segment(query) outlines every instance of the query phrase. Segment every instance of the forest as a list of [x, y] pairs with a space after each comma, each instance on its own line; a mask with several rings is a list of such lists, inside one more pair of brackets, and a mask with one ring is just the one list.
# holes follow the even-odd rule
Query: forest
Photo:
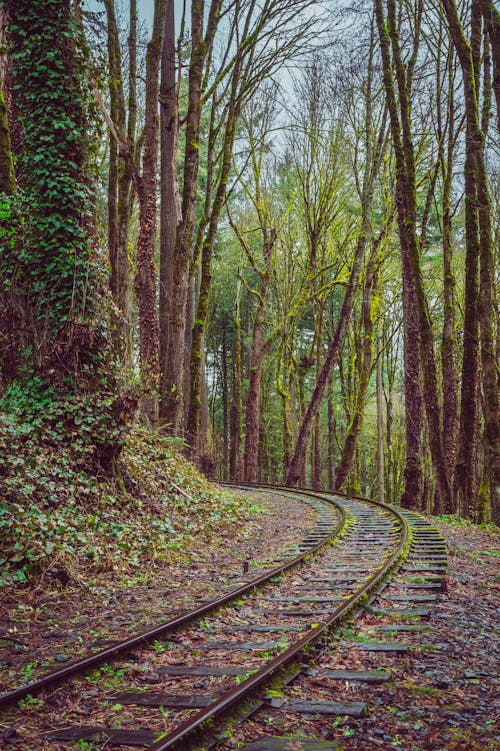
[[[354, 4], [305, 0], [155, 0], [152, 4], [106, 0], [83, 5], [77, 0], [0, 0], [0, 499], [1, 583], [23, 582], [56, 552], [70, 556], [83, 524], [121, 541], [120, 515], [143, 518], [134, 504], [134, 481], [122, 458], [167, 446], [181, 453], [185, 476], [193, 462], [208, 478], [348, 492], [435, 514], [454, 515], [479, 523], [500, 520], [498, 260], [500, 244], [500, 13], [492, 0], [365, 0]], [[106, 566], [94, 551], [87, 560]]]

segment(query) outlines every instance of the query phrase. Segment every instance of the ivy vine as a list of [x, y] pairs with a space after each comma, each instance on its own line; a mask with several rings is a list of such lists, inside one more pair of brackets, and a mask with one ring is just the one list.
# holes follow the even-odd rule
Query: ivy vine
[[13, 296], [27, 326], [33, 318], [34, 337], [39, 347], [41, 336], [54, 342], [73, 326], [90, 326], [96, 315], [96, 304], [99, 298], [100, 275], [89, 231], [93, 206], [91, 181], [89, 176], [90, 148], [88, 135], [92, 110], [85, 71], [88, 70], [88, 56], [81, 29], [72, 12], [69, 0], [2, 0], [0, 6], [6, 6], [9, 17], [9, 40], [13, 66], [13, 92], [21, 126], [22, 147], [16, 168], [20, 189], [18, 196], [3, 199], [0, 211], [0, 242], [2, 246], [0, 273], [4, 293]]

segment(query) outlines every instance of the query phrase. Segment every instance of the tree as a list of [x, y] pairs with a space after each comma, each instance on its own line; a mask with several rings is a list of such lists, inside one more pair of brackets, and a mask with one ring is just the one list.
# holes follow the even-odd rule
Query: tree
[[22, 179], [22, 194], [3, 196], [0, 223], [2, 302], [1, 366], [5, 389], [2, 396], [4, 409], [35, 415], [43, 398], [49, 424], [52, 419], [52, 435], [72, 431], [78, 436], [80, 424], [83, 456], [91, 444], [91, 458], [110, 470], [120, 449], [121, 427], [133, 408], [133, 401], [120, 398], [109, 355], [102, 265], [93, 236], [92, 212], [90, 91], [85, 77], [86, 49], [70, 0], [48, 0], [43, 2], [5, 1], [9, 22], [9, 45], [12, 58], [12, 89], [20, 119], [22, 142], [18, 166]]
[[[396, 162], [396, 202], [404, 278], [408, 287], [408, 303], [404, 314], [407, 319], [415, 313], [417, 317], [418, 330], [412, 329], [413, 336], [418, 335], [418, 350], [415, 354], [420, 360], [419, 368], [412, 371], [413, 378], [423, 381], [423, 389], [432, 458], [439, 490], [445, 510], [449, 512], [454, 508], [450, 482], [446, 469], [441, 432], [441, 412], [438, 396], [438, 387], [434, 348], [434, 336], [423, 281], [420, 258], [422, 239], [425, 229], [424, 222], [419, 239], [417, 224], [416, 166], [411, 117], [411, 103], [413, 76], [418, 54], [422, 17], [422, 2], [418, 3], [414, 20], [413, 44], [408, 60], [404, 62], [400, 42], [395, 0], [387, 0], [387, 19], [384, 15], [382, 0], [375, 0], [376, 17], [383, 65], [383, 78], [390, 118], [392, 139]], [[417, 507], [421, 499], [415, 496], [414, 486], [406, 488], [403, 500], [406, 506]], [[407, 403], [407, 424], [420, 417], [409, 412]], [[406, 350], [415, 346], [410, 340], [410, 331], [406, 338]], [[407, 396], [416, 383], [411, 383], [406, 390]]]
[[[371, 218], [376, 182], [385, 147], [385, 127], [378, 132], [375, 144], [373, 140], [373, 101], [372, 97], [373, 65], [369, 63], [368, 74], [364, 100], [365, 114], [364, 140], [365, 160], [362, 182], [359, 188], [361, 214], [354, 253], [336, 328], [330, 340], [324, 362], [317, 375], [315, 386], [300, 426], [287, 476], [287, 484], [296, 486], [304, 476], [304, 467], [307, 443], [314, 420], [319, 408], [335, 364], [340, 356], [354, 304], [366, 248], [371, 232]], [[373, 40], [369, 45], [370, 61], [373, 61]]]
[[265, 356], [270, 350], [279, 331], [279, 324], [266, 334], [266, 320], [269, 303], [270, 286], [275, 267], [278, 241], [288, 214], [292, 208], [294, 199], [283, 206], [271, 199], [277, 192], [274, 188], [272, 175], [277, 167], [271, 157], [269, 137], [275, 115], [275, 91], [272, 87], [262, 95], [258, 116], [251, 112], [246, 113], [243, 121], [248, 137], [249, 149], [250, 175], [248, 179], [237, 170], [238, 180], [251, 207], [250, 222], [255, 223], [259, 239], [256, 243], [254, 227], [238, 225], [233, 219], [229, 210], [229, 221], [250, 264], [255, 281], [249, 287], [249, 292], [256, 298], [256, 307], [252, 327], [249, 370], [249, 384], [245, 407], [245, 444], [244, 463], [245, 481], [256, 482], [257, 478], [260, 423], [260, 405], [262, 374]]
[[[225, 200], [233, 147], [239, 114], [258, 88], [300, 50], [304, 50], [310, 43], [319, 24], [315, 17], [297, 22], [301, 9], [306, 8], [310, 0], [268, 0], [259, 6], [252, 0], [238, 0], [225, 6], [221, 0], [212, 0], [206, 12], [203, 0], [192, 2], [191, 19], [191, 53], [189, 69], [181, 209], [182, 218], [176, 237], [172, 276], [176, 295], [171, 299], [168, 314], [162, 318], [162, 326], [167, 326], [166, 340], [168, 344], [163, 381], [161, 413], [175, 434], [180, 431], [183, 411], [183, 350], [185, 342], [186, 308], [190, 275], [201, 259], [200, 291], [194, 325], [191, 364], [191, 389], [193, 396], [193, 408], [187, 412], [191, 440], [197, 441], [200, 378], [201, 348], [210, 286], [211, 260], [219, 219]], [[198, 198], [200, 155], [200, 130], [202, 106], [211, 104], [206, 194], [198, 225], [196, 221]], [[216, 39], [220, 39], [222, 51], [219, 56], [214, 53]], [[203, 22], [206, 14], [206, 30]]]
[[[467, 41], [462, 23], [453, 0], [441, 0], [462, 71], [466, 116], [466, 159], [465, 163], [466, 239], [467, 247], [466, 282], [468, 291], [465, 327], [467, 340], [474, 336], [477, 343], [478, 324], [480, 329], [482, 377], [484, 396], [485, 438], [485, 477], [488, 488], [488, 496], [495, 518], [500, 515], [500, 423], [498, 377], [493, 331], [494, 314], [493, 297], [493, 262], [490, 202], [485, 161], [485, 133], [488, 126], [488, 103], [484, 109], [482, 123], [479, 93], [481, 30], [482, 14], [484, 10], [488, 26], [498, 35], [498, 14], [491, 3], [473, 0], [471, 7], [471, 41]], [[469, 379], [475, 386], [478, 381], [478, 361], [477, 344], [470, 343], [465, 351], [462, 375], [461, 446], [457, 468], [457, 485], [465, 511], [473, 510], [476, 492], [472, 467], [476, 452], [475, 442], [477, 434], [476, 394], [467, 402], [469, 387], [465, 380]], [[487, 74], [484, 83], [487, 103], [491, 84]], [[495, 63], [498, 72], [498, 56]]]
[[[109, 139], [108, 202], [108, 249], [111, 267], [110, 287], [117, 310], [113, 323], [113, 337], [115, 348], [124, 368], [130, 368], [132, 359], [131, 294], [132, 283], [129, 256], [129, 224], [135, 193], [133, 177], [135, 172], [134, 157], [136, 149], [136, 114], [137, 106], [136, 83], [137, 9], [135, 0], [130, 1], [128, 48], [128, 90], [127, 105], [125, 101], [123, 63], [114, 0], [104, 0], [107, 17], [107, 43], [109, 75], [109, 116], [115, 128], [118, 139], [111, 134]], [[130, 158], [126, 158], [121, 143], [126, 145]]]

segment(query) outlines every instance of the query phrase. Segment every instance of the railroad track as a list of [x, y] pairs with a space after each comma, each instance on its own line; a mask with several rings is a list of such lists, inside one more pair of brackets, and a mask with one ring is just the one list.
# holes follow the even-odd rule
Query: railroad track
[[[307, 502], [319, 513], [316, 528], [278, 559], [269, 561], [269, 569], [240, 582], [228, 593], [151, 630], [0, 697], [0, 705], [8, 706], [21, 698], [41, 691], [52, 718], [56, 707], [64, 720], [64, 727], [54, 727], [53, 719], [41, 723], [38, 749], [75, 749], [74, 740], [93, 749], [136, 746], [158, 751], [170, 749], [211, 748], [221, 731], [213, 728], [222, 719], [251, 713], [264, 703], [286, 711], [326, 711], [337, 715], [360, 716], [365, 709], [362, 702], [336, 701], [322, 707], [306, 700], [292, 705], [267, 693], [273, 684], [284, 684], [293, 679], [295, 687], [303, 680], [305, 696], [309, 677], [303, 666], [318, 656], [321, 646], [343, 619], [364, 607], [383, 616], [393, 612], [402, 628], [401, 618], [420, 618], [426, 615], [421, 605], [429, 606], [447, 561], [439, 534], [422, 517], [366, 500], [336, 495], [279, 489], [273, 490]], [[281, 746], [253, 746], [248, 748], [263, 749]], [[71, 682], [56, 686], [69, 677]]]

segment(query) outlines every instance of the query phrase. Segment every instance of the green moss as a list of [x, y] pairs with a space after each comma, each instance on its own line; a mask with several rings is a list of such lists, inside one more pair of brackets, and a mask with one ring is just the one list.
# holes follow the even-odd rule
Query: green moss
[[10, 134], [7, 113], [7, 109], [1, 86], [0, 87], [0, 193], [4, 193], [8, 195], [13, 195], [16, 191], [16, 185], [11, 147]]

